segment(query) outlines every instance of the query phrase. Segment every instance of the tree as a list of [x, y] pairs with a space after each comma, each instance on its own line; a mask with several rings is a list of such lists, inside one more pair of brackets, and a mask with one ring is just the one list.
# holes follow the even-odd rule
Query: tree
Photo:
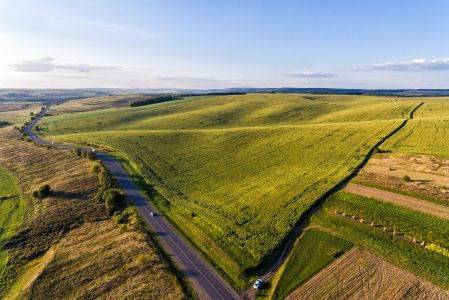
[[125, 202], [125, 198], [123, 194], [117, 189], [109, 189], [104, 192], [103, 196], [106, 209], [109, 215], [113, 215], [116, 211], [118, 211], [124, 206]]
[[47, 184], [44, 185], [39, 188], [39, 195], [41, 198], [45, 198], [49, 196], [51, 192], [51, 189], [49, 185]]
[[51, 192], [51, 189], [49, 185], [47, 184], [40, 186], [39, 189], [32, 192], [32, 196], [35, 198], [45, 198], [49, 196]]
[[405, 175], [403, 178], [404, 180], [408, 182], [412, 181], [411, 177], [409, 175]]
[[82, 152], [80, 148], [78, 147], [73, 149], [72, 148], [73, 154], [74, 152], [77, 156], [81, 156], [81, 152]]
[[102, 186], [108, 189], [113, 187], [114, 186], [114, 182], [112, 177], [110, 173], [106, 170], [104, 169], [103, 168], [99, 174], [99, 182], [100, 186]]
[[94, 152], [87, 152], [87, 158], [90, 160], [94, 160], [92, 161], [96, 160], [96, 153]]
[[34, 116], [34, 112], [30, 112], [30, 116]]

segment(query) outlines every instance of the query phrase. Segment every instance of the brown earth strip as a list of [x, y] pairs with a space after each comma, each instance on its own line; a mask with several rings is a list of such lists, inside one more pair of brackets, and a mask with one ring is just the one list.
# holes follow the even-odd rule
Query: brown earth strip
[[433, 215], [434, 216], [446, 219], [449, 219], [449, 207], [430, 202], [416, 198], [404, 195], [386, 191], [374, 188], [352, 183], [351, 183], [346, 186], [344, 190], [347, 192], [388, 202], [421, 212]]

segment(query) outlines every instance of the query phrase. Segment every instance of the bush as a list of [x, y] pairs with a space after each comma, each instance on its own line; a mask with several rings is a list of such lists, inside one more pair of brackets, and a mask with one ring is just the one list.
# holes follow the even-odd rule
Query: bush
[[130, 218], [134, 213], [131, 208], [127, 208], [127, 209], [120, 213], [116, 213], [114, 217], [115, 217], [115, 219], [116, 223], [121, 224], [128, 224], [130, 220]]
[[75, 148], [74, 149], [73, 147], [72, 152], [78, 156], [81, 156], [81, 152], [82, 152], [80, 148], [78, 147]]
[[135, 260], [136, 264], [142, 266], [144, 266], [150, 264], [152, 261], [152, 257], [147, 254], [140, 254]]
[[99, 174], [99, 184], [107, 189], [114, 187], [114, 182], [112, 176], [107, 170], [103, 169], [102, 169]]
[[408, 182], [411, 182], [412, 180], [410, 176], [408, 175], [404, 175], [403, 179]]
[[108, 189], [103, 193], [103, 197], [107, 212], [111, 216], [116, 212], [123, 208], [125, 204], [125, 198], [121, 191], [117, 189]]
[[51, 192], [51, 189], [49, 185], [47, 184], [44, 185], [39, 187], [39, 189], [32, 192], [32, 196], [35, 198], [45, 198], [49, 196]]
[[128, 227], [127, 224], [122, 224], [120, 227], [120, 233], [122, 233], [128, 231]]
[[86, 155], [88, 159], [93, 161], [96, 160], [96, 153], [94, 152], [87, 152]]
[[100, 172], [102, 169], [102, 167], [100, 163], [97, 162], [93, 164], [91, 168], [91, 173], [100, 173]]
[[44, 198], [49, 196], [51, 192], [51, 189], [49, 185], [47, 184], [44, 185], [39, 188], [39, 193], [41, 198]]

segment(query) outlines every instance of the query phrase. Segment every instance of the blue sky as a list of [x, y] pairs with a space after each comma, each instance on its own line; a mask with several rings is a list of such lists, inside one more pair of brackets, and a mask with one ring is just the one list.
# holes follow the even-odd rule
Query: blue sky
[[352, 1], [347, 0], [269, 1], [203, 1], [199, 0], [185, 1], [164, 0], [156, 1], [62, 1], [0, 0], [0, 87], [63, 88], [94, 87], [152, 88], [283, 87], [400, 88], [449, 88], [449, 1], [438, 0]]

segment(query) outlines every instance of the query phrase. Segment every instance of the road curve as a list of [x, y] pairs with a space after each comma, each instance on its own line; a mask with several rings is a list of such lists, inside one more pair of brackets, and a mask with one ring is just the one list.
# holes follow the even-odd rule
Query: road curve
[[[165, 252], [170, 256], [177, 266], [185, 275], [189, 280], [197, 293], [200, 299], [227, 299], [239, 299], [238, 295], [229, 285], [212, 267], [203, 257], [199, 255], [191, 245], [183, 238], [179, 234], [158, 211], [154, 206], [150, 204], [132, 181], [130, 177], [123, 168], [120, 163], [107, 154], [101, 152], [97, 152], [97, 158], [102, 161], [111, 172], [119, 185], [131, 203], [137, 208], [144, 219], [151, 227], [161, 244]], [[36, 115], [35, 120], [23, 129], [33, 141], [43, 144], [66, 149], [75, 148], [76, 146], [54, 143], [45, 140], [33, 133], [32, 129], [48, 110], [48, 108]], [[80, 147], [84, 150], [91, 151], [91, 149]], [[155, 216], [150, 216], [152, 211]]]

